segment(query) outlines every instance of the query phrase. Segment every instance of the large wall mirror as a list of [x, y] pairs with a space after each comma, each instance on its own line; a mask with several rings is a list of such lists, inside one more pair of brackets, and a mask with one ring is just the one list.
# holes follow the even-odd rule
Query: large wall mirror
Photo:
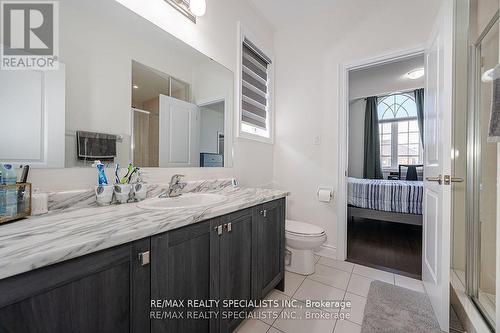
[[140, 167], [232, 167], [232, 130], [234, 107], [234, 77], [231, 71], [124, 7], [114, 0], [61, 0], [59, 4], [59, 30], [60, 68], [56, 71], [0, 71], [0, 108], [2, 123], [0, 134], [0, 162], [19, 164], [30, 164], [35, 167], [90, 167], [96, 159], [111, 165], [118, 163], [124, 166], [130, 162]]

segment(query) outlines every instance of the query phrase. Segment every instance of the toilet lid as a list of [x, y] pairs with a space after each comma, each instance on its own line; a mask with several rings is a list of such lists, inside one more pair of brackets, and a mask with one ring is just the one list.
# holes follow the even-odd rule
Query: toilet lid
[[285, 231], [288, 233], [306, 236], [317, 236], [325, 234], [325, 232], [322, 228], [312, 224], [296, 221], [290, 220], [286, 220]]

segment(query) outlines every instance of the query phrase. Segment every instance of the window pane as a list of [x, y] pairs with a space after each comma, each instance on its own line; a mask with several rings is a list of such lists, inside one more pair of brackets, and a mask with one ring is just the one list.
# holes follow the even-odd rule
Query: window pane
[[383, 123], [382, 126], [383, 130], [381, 131], [386, 134], [389, 133], [391, 133], [391, 125], [393, 124], [389, 123]]
[[390, 167], [391, 165], [391, 158], [389, 157], [382, 157], [381, 160], [382, 167]]
[[386, 134], [382, 135], [381, 144], [384, 145], [388, 144], [389, 146], [391, 143], [391, 135], [384, 135]]
[[401, 133], [399, 134], [398, 135], [398, 144], [407, 144], [408, 142], [408, 134], [406, 133]]
[[398, 132], [401, 133], [408, 132], [408, 121], [401, 121], [403, 122], [398, 122]]
[[421, 163], [419, 161], [419, 157], [417, 156], [413, 156], [409, 158], [409, 162], [411, 162], [408, 164], [417, 164]]
[[409, 131], [414, 132], [419, 132], [418, 121], [416, 120], [412, 121], [409, 121]]
[[408, 155], [414, 155], [418, 156], [419, 154], [419, 145], [417, 144], [410, 144], [408, 150]]
[[407, 157], [398, 157], [398, 164], [410, 164], [408, 163], [409, 159], [408, 157]]
[[420, 140], [419, 135], [419, 133], [410, 133], [409, 136], [409, 143], [418, 144]]
[[382, 145], [381, 154], [381, 155], [385, 156], [389, 156], [390, 158], [391, 154], [391, 145]]
[[398, 148], [398, 155], [410, 155], [408, 145], [399, 145]]

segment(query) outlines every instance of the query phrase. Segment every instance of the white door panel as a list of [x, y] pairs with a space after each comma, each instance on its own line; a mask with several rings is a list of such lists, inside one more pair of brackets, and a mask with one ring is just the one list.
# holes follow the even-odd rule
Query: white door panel
[[425, 54], [425, 69], [426, 75], [424, 123], [424, 143], [425, 147], [424, 162], [424, 174], [425, 178], [423, 224], [423, 248], [422, 279], [442, 331], [449, 332], [449, 301], [451, 218], [451, 186], [441, 181], [434, 181], [451, 174], [451, 163], [453, 80], [453, 21], [454, 9], [452, 0], [444, 0], [432, 35]]
[[163, 95], [160, 95], [159, 135], [159, 167], [199, 167], [199, 106]]

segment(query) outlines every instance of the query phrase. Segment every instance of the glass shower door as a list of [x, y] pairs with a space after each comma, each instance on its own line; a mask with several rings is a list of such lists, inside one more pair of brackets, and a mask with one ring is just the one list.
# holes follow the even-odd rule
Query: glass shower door
[[496, 263], [496, 243], [497, 201], [497, 143], [488, 142], [488, 133], [491, 110], [492, 92], [492, 82], [487, 82], [481, 78], [486, 71], [496, 66], [499, 61], [499, 32], [498, 15], [481, 35], [475, 46], [475, 79], [473, 115], [474, 132], [472, 149], [473, 170], [468, 183], [471, 187], [469, 192], [473, 195], [469, 217], [470, 225], [470, 243], [471, 249], [469, 253], [468, 269], [470, 276], [469, 291], [476, 304], [493, 327], [495, 327]]

